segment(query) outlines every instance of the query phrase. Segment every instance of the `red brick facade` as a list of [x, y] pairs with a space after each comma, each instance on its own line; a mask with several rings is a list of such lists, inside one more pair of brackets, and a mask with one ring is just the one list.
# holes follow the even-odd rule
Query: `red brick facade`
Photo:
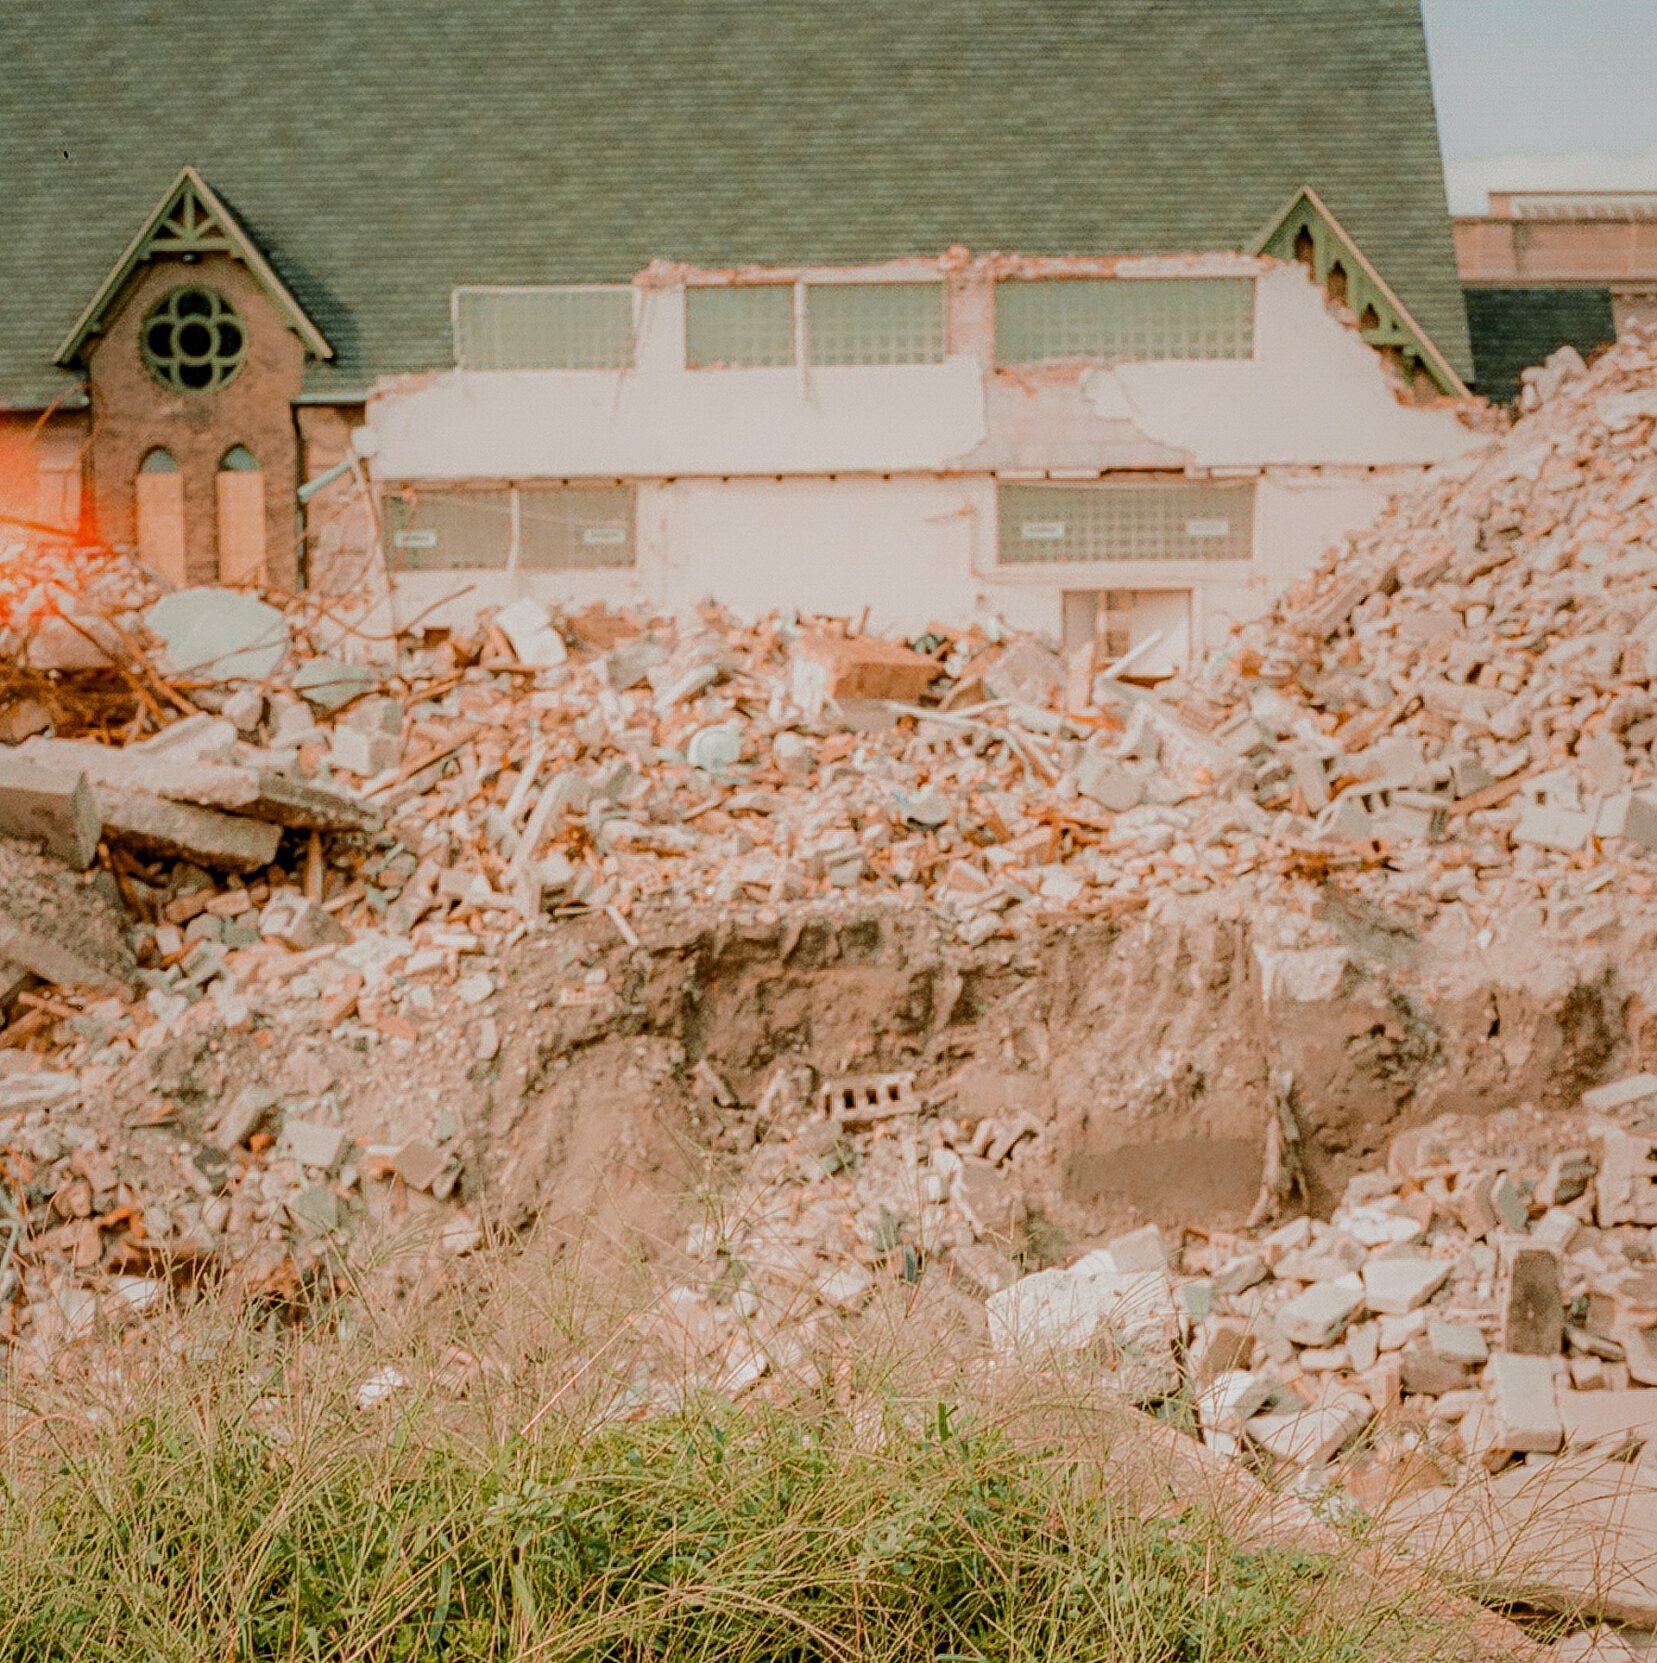
[[[136, 545], [135, 482], [141, 463], [153, 448], [165, 447], [179, 467], [183, 486], [186, 576], [190, 582], [211, 583], [220, 577], [217, 478], [222, 458], [237, 445], [252, 453], [264, 474], [266, 578], [275, 587], [295, 589], [299, 579], [296, 497], [301, 470], [293, 402], [299, 393], [306, 350], [255, 277], [241, 263], [225, 255], [210, 255], [191, 262], [168, 258], [142, 264], [87, 354], [87, 379], [93, 414], [89, 478], [98, 532], [116, 546]], [[154, 304], [172, 290], [185, 285], [214, 289], [234, 306], [246, 328], [246, 357], [238, 373], [223, 388], [202, 392], [176, 392], [156, 379], [143, 357], [139, 333]]]

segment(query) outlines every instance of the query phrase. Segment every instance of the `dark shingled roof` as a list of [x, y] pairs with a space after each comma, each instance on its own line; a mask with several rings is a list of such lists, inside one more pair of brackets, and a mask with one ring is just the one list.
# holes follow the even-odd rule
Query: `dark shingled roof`
[[1614, 341], [1617, 333], [1610, 289], [1596, 286], [1467, 287], [1465, 297], [1474, 357], [1477, 392], [1496, 403], [1513, 403], [1521, 392], [1521, 371], [1541, 363], [1560, 347], [1569, 343], [1585, 355]]
[[1456, 367], [1470, 370], [1418, 0], [607, 0], [45, 0], [7, 6], [0, 24], [0, 405], [40, 405], [74, 383], [49, 363], [55, 347], [181, 166], [192, 162], [241, 219], [338, 353], [309, 371], [311, 391], [361, 392], [375, 375], [450, 362], [449, 295], [454, 284], [623, 280], [656, 257], [706, 263], [870, 260], [966, 245], [979, 252], [1105, 253], [1245, 247], [1303, 181], [1314, 185]]

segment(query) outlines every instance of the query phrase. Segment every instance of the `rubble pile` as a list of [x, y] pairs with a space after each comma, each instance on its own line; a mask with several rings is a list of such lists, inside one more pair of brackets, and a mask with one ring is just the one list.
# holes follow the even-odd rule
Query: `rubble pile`
[[1657, 1588], [1650, 1551], [1657, 1543], [1657, 1076], [1642, 1073], [1587, 1091], [1578, 1116], [1509, 1113], [1483, 1122], [1448, 1118], [1395, 1139], [1385, 1170], [1355, 1177], [1328, 1222], [1302, 1216], [1268, 1229], [1231, 1233], [1140, 1229], [1061, 1268], [1027, 1274], [987, 1299], [991, 1342], [1001, 1354], [1039, 1361], [1057, 1354], [1091, 1356], [1138, 1402], [1164, 1404], [1215, 1452], [1293, 1476], [1313, 1495], [1332, 1489], [1422, 1550], [1448, 1505], [1460, 1520], [1482, 1515], [1480, 1573], [1552, 1609], [1592, 1611], [1657, 1628]]
[[1478, 928], [1514, 905], [1539, 905], [1543, 924], [1580, 936], [1603, 924], [1612, 903], [1606, 887], [1621, 877], [1617, 905], [1651, 897], [1650, 852], [1657, 847], [1657, 528], [1657, 349], [1649, 332], [1632, 331], [1590, 369], [1567, 347], [1531, 378], [1530, 412], [1501, 442], [1434, 470], [1424, 491], [1399, 499], [1375, 528], [1343, 547], [1173, 697], [1240, 764], [1237, 786], [1276, 818], [1275, 834], [1379, 856], [1347, 879], [1355, 889], [1434, 907], [1459, 904]]

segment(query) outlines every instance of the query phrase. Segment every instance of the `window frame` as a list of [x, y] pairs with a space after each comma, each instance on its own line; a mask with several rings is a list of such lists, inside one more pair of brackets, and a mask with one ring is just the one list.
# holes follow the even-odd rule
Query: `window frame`
[[[381, 494], [382, 547], [392, 578], [427, 573], [484, 572], [510, 578], [529, 573], [544, 577], [592, 571], [633, 571], [638, 567], [639, 480], [604, 476], [555, 479], [451, 481], [413, 480], [389, 482]], [[526, 564], [523, 558], [523, 498], [526, 493], [577, 492], [613, 491], [626, 496], [627, 560], [563, 565]], [[412, 528], [405, 525], [393, 527], [394, 507], [411, 491], [417, 503], [421, 494], [446, 498], [504, 498], [507, 517], [505, 555], [499, 564], [452, 564], [408, 565], [398, 559], [408, 548], [396, 540]]]
[[[1145, 574], [1168, 584], [1240, 570], [1254, 563], [1258, 548], [1259, 481], [1253, 477], [1206, 479], [1161, 475], [1139, 478], [1116, 475], [1084, 480], [997, 477], [993, 571], [997, 576], [1052, 581], [1056, 574]], [[1090, 554], [1072, 551], [1078, 537], [1064, 529], [1055, 537], [1040, 539], [1073, 546], [1054, 558], [1007, 558], [1009, 524], [1020, 496], [1028, 503], [1050, 493], [1056, 500], [1090, 494], [1125, 502], [1135, 493], [1144, 497], [1184, 492], [1189, 499], [1183, 510], [1186, 526], [1219, 520], [1221, 509], [1234, 502], [1224, 534], [1185, 532], [1187, 546], [1167, 553]], [[1198, 553], [1204, 541], [1226, 542], [1227, 553]], [[1134, 583], [1112, 582], [1105, 587], [1149, 587], [1136, 576]], [[1209, 505], [1215, 511], [1207, 516], [1195, 511]]]
[[[1131, 363], [1236, 363], [1253, 361], [1257, 355], [1259, 283], [1255, 274], [1184, 276], [1118, 274], [1108, 276], [1076, 274], [996, 278], [992, 284], [992, 331], [994, 364], [999, 369], [1031, 368], [1054, 362], [1077, 361], [1108, 365]], [[1003, 327], [1003, 292], [1013, 290], [1054, 292], [1059, 285], [1074, 285], [1101, 294], [1126, 294], [1128, 285], [1156, 286], [1170, 293], [1173, 286], [1199, 285], [1248, 291], [1247, 307], [1239, 307], [1243, 350], [1218, 354], [1203, 352], [1114, 352], [1086, 347], [1073, 350], [1052, 350], [1033, 355], [1007, 355]], [[1131, 323], [1117, 325], [1124, 338], [1131, 332]]]
[[[683, 368], [689, 372], [736, 370], [779, 370], [798, 369], [801, 359], [802, 299], [799, 278], [739, 283], [686, 283], [683, 288]], [[729, 298], [741, 295], [750, 295], [758, 291], [783, 292], [789, 297], [790, 337], [790, 357], [785, 360], [769, 361], [747, 361], [698, 357], [693, 350], [693, 307], [696, 296]]]
[[[590, 283], [584, 284], [456, 284], [450, 290], [451, 345], [456, 369], [475, 373], [584, 373], [615, 374], [637, 369], [643, 294], [635, 283]], [[462, 297], [472, 295], [499, 297], [547, 295], [571, 296], [588, 295], [628, 295], [630, 304], [628, 353], [625, 363], [583, 365], [484, 365], [467, 363], [462, 352]]]
[[[738, 283], [688, 282], [682, 287], [684, 317], [682, 365], [687, 372], [764, 369], [790, 369], [803, 374], [823, 369], [869, 369], [926, 367], [946, 362], [950, 348], [949, 285], [946, 277], [928, 275], [866, 276], [832, 274], [823, 276], [804, 276]], [[814, 354], [810, 324], [811, 293], [815, 290], [886, 290], [899, 288], [935, 290], [938, 309], [938, 352], [937, 357], [889, 359], [820, 359]], [[691, 349], [693, 295], [715, 293], [729, 294], [760, 290], [789, 290], [792, 322], [792, 356], [786, 360], [747, 362], [697, 357]]]

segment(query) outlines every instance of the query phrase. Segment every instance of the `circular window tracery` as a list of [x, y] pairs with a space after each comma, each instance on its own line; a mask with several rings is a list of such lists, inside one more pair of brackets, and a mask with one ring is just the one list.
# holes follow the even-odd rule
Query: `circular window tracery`
[[140, 337], [144, 360], [152, 375], [163, 385], [180, 392], [212, 391], [227, 384], [240, 371], [246, 356], [245, 327], [231, 303], [214, 290], [193, 286], [174, 290], [161, 298], [146, 318]]

